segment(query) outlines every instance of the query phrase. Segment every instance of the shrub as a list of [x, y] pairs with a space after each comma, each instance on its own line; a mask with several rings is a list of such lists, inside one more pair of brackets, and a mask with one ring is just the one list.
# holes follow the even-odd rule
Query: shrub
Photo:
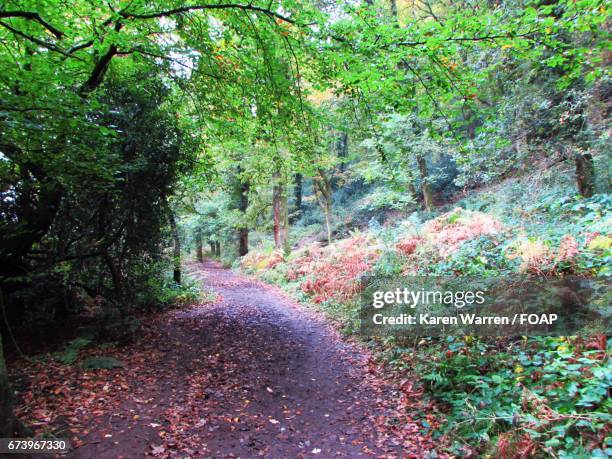
[[355, 233], [350, 237], [329, 246], [319, 251], [315, 249], [304, 256], [292, 261], [292, 270], [290, 276], [294, 278], [302, 274], [310, 273], [309, 277], [301, 283], [301, 288], [304, 293], [313, 296], [314, 303], [320, 303], [327, 300], [348, 301], [360, 291], [359, 280], [363, 275], [371, 270], [380, 255], [380, 248], [376, 239], [360, 233]]
[[502, 230], [503, 226], [500, 222], [491, 216], [480, 212], [464, 210], [465, 209], [457, 208], [451, 212], [444, 214], [439, 217], [429, 221], [424, 225], [423, 229], [428, 240], [434, 243], [442, 256], [447, 256], [455, 251], [465, 241], [473, 239], [479, 236], [497, 234]]
[[242, 267], [252, 272], [257, 272], [272, 269], [279, 264], [283, 262], [284, 257], [281, 251], [272, 251], [268, 253], [257, 250], [251, 250], [248, 254], [242, 257], [241, 262]]
[[[478, 449], [489, 443], [495, 444], [496, 456], [501, 457], [513, 450], [527, 448], [532, 454], [549, 455], [554, 452], [561, 457], [602, 457], [610, 420], [608, 394], [612, 384], [612, 374], [605, 339], [586, 342], [579, 338], [526, 338], [519, 342], [511, 340], [485, 340], [459, 339], [450, 337], [447, 341], [427, 348], [421, 355], [422, 360], [417, 369], [423, 372], [427, 390], [437, 398], [447, 404], [448, 412], [447, 432], [462, 437]], [[587, 454], [585, 450], [587, 446], [593, 453]]]

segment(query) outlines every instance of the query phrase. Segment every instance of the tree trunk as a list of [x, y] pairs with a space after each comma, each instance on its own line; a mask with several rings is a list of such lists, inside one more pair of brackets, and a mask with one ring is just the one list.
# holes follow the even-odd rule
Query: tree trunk
[[408, 190], [415, 203], [419, 204], [420, 198], [419, 192], [418, 192], [414, 183], [410, 182], [408, 185]]
[[333, 207], [333, 190], [329, 179], [323, 170], [319, 169], [318, 174], [314, 181], [315, 193], [318, 202], [324, 213], [327, 238], [329, 244], [332, 244], [332, 235], [333, 217], [332, 213]]
[[[8, 372], [4, 356], [2, 335], [0, 332], [0, 438], [11, 438], [15, 436], [23, 438], [32, 436], [33, 432], [26, 426], [14, 415], [13, 408], [13, 398], [8, 376]], [[0, 291], [0, 295], [4, 293]]]
[[423, 196], [424, 205], [427, 211], [431, 211], [433, 208], [433, 198], [431, 188], [429, 181], [427, 166], [425, 158], [421, 155], [417, 155], [416, 159], [418, 165], [421, 181], [421, 188]]
[[238, 233], [239, 239], [239, 255], [242, 256], [247, 255], [249, 250], [248, 245], [248, 241], [249, 233], [248, 228], [244, 227], [239, 229]]
[[[4, 219], [0, 225], [0, 276], [3, 280], [5, 287], [9, 288], [9, 284], [21, 284], [15, 277], [27, 274], [29, 270], [25, 258], [31, 251], [33, 246], [39, 242], [49, 230], [57, 214], [63, 194], [63, 189], [58, 185], [41, 180], [37, 182], [30, 177], [35, 174], [28, 171], [27, 167], [15, 161], [24, 171], [24, 181], [28, 196], [18, 196], [17, 200], [23, 203], [20, 207], [14, 222], [10, 219]], [[35, 196], [39, 199], [29, 197], [29, 195]], [[38, 170], [33, 165], [31, 169]]]
[[220, 243], [219, 241], [215, 241], [214, 244], [214, 252], [216, 257], [220, 257], [221, 255]]
[[273, 188], [273, 228], [275, 245], [276, 249], [281, 250], [285, 253], [289, 253], [288, 236], [288, 212], [286, 186], [279, 173], [277, 174]]
[[399, 25], [398, 21], [398, 17], [397, 0], [390, 0], [390, 4], [391, 16], [395, 19], [396, 25]]
[[174, 214], [168, 204], [167, 206], [168, 217], [171, 228], [174, 245], [173, 250], [173, 265], [174, 263], [173, 278], [175, 283], [181, 285], [181, 246], [179, 234]]
[[302, 190], [303, 183], [303, 179], [302, 174], [298, 173], [294, 177], [295, 182], [294, 189], [295, 206], [292, 215], [291, 222], [294, 222], [300, 218], [302, 213], [302, 206], [303, 188]]
[[8, 378], [8, 374], [3, 352], [2, 336], [0, 332], [0, 436], [5, 438], [13, 436], [14, 432], [15, 419], [12, 407], [12, 396]]
[[[348, 154], [348, 134], [345, 132], [339, 132], [337, 140], [334, 147], [339, 161], [339, 170], [342, 175], [345, 170], [346, 158]], [[341, 176], [337, 174], [334, 174], [334, 171], [330, 171], [330, 183], [333, 190], [338, 190]]]
[[584, 197], [591, 197], [594, 192], [594, 187], [595, 173], [593, 159], [591, 153], [577, 153], [575, 156], [575, 170], [578, 192]]
[[325, 205], [324, 210], [325, 219], [326, 227], [326, 232], [328, 244], [332, 244], [332, 221], [331, 202]]
[[273, 209], [273, 233], [275, 245], [277, 249], [281, 247], [281, 238], [280, 234], [281, 228], [281, 193], [282, 191], [279, 185], [275, 184], [273, 187], [272, 205]]
[[202, 237], [202, 233], [200, 229], [197, 229], [196, 232], [195, 240], [196, 244], [196, 253], [197, 261], [199, 262], [203, 262], [203, 258]]
[[103, 254], [103, 258], [110, 272], [116, 296], [119, 301], [123, 298], [123, 278], [122, 280], [120, 269], [114, 261], [111, 255], [105, 251]]
[[[239, 229], [238, 233], [239, 239], [239, 255], [242, 256], [246, 255], [249, 251], [248, 244], [249, 231], [247, 225], [246, 227], [246, 222], [243, 222], [243, 226]], [[248, 196], [250, 185], [248, 181], [244, 181], [246, 182], [240, 183], [240, 190], [239, 209], [242, 213], [245, 217], [247, 212], [249, 203]]]

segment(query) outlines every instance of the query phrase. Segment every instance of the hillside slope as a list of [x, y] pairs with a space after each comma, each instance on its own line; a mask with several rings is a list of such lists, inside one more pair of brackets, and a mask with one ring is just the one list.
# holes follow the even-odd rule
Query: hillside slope
[[[375, 221], [362, 231], [357, 230], [328, 246], [323, 246], [307, 234], [288, 257], [262, 246], [241, 259], [241, 268], [267, 281], [281, 285], [294, 296], [325, 311], [339, 323], [346, 334], [357, 334], [359, 329], [359, 280], [364, 275], [414, 275], [418, 274], [492, 276], [516, 273], [556, 276], [567, 274], [586, 276], [610, 276], [612, 237], [611, 196], [605, 193], [586, 199], [576, 196], [561, 164], [550, 169], [512, 179], [472, 192], [432, 214], [415, 213], [402, 219], [388, 218], [382, 226]], [[611, 342], [601, 335], [586, 337], [475, 338], [469, 337], [428, 338], [415, 342], [391, 338], [368, 341], [385, 362], [405, 372], [407, 377], [419, 380], [422, 387], [446, 412], [444, 436], [452, 446], [450, 452], [461, 455], [473, 450], [509, 457], [520, 455], [554, 455], [560, 457], [603, 457], [611, 451], [605, 441], [611, 419], [609, 393], [612, 376], [609, 355]]]

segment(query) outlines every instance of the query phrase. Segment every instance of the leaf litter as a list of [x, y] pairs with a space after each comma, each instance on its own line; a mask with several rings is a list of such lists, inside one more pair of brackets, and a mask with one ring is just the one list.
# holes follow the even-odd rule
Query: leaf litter
[[[425, 401], [413, 382], [402, 380], [359, 343], [347, 341], [318, 314], [295, 304], [275, 288], [234, 273], [213, 262], [190, 265], [193, 275], [218, 294], [216, 302], [156, 314], [144, 318], [136, 341], [124, 347], [89, 348], [81, 351], [76, 365], [67, 365], [52, 360], [12, 362], [13, 376], [17, 378], [17, 415], [39, 434], [50, 433], [70, 438], [74, 447], [69, 457], [128, 458], [141, 455], [158, 458], [219, 457], [365, 457], [391, 458], [408, 457], [444, 457], [437, 450], [432, 434], [438, 424], [435, 407]], [[103, 354], [122, 362], [122, 367], [93, 370], [85, 370], [77, 363]]]

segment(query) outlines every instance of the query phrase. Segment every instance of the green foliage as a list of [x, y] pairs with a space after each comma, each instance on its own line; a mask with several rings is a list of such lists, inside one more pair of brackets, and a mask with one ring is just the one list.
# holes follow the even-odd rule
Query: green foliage
[[83, 369], [88, 370], [108, 369], [119, 368], [123, 368], [123, 363], [115, 358], [107, 356], [92, 356], [83, 360], [81, 365]]
[[[424, 372], [423, 380], [432, 395], [448, 404], [449, 410], [447, 430], [476, 446], [482, 442], [495, 444], [506, 432], [527, 432], [542, 451], [555, 451], [563, 457], [583, 457], [588, 439], [602, 442], [602, 430], [611, 420], [608, 394], [612, 381], [609, 357], [599, 350], [584, 351], [574, 345], [572, 340], [561, 338], [531, 338], [513, 342], [450, 338], [444, 343], [431, 343], [428, 349], [419, 352], [422, 362], [417, 370]], [[433, 356], [440, 361], [433, 367], [425, 362]]]
[[379, 212], [387, 209], [394, 210], [404, 210], [414, 205], [414, 198], [403, 190], [390, 189], [385, 187], [379, 187], [369, 194], [359, 202], [359, 208], [355, 211]]
[[275, 269], [265, 270], [262, 271], [259, 277], [264, 281], [273, 284], [282, 285], [286, 284], [287, 280], [287, 268], [286, 264], [280, 264], [275, 267]]
[[135, 281], [140, 283], [140, 287], [136, 299], [138, 305], [143, 308], [163, 308], [173, 306], [180, 306], [196, 303], [202, 299], [199, 281], [192, 279], [187, 275], [183, 275], [181, 284], [177, 285], [172, 278], [172, 273], [168, 264], [162, 263], [158, 263], [149, 266], [142, 272], [135, 273]]
[[83, 337], [78, 337], [67, 344], [62, 351], [57, 352], [52, 354], [52, 358], [66, 365], [71, 365], [76, 362], [79, 356], [80, 351], [90, 345], [93, 341], [89, 338]]
[[487, 236], [483, 236], [468, 241], [461, 245], [460, 249], [453, 253], [447, 258], [441, 261], [430, 269], [432, 273], [441, 274], [447, 274], [452, 273], [457, 275], [490, 277], [491, 276], [497, 276], [517, 271], [518, 263], [510, 259], [506, 256], [505, 249], [508, 243], [500, 243], [498, 238], [494, 238]]
[[[547, 274], [609, 275], [612, 262], [608, 165], [609, 34], [607, 5], [598, 0], [427, 2], [389, 2], [385, 0], [310, 3], [294, 0], [192, 5], [172, 0], [118, 2], [6, 0], [0, 9], [0, 235], [0, 286], [6, 295], [10, 320], [32, 333], [66, 317], [93, 312], [108, 323], [106, 332], [130, 334], [139, 326], [131, 313], [139, 309], [190, 303], [200, 300], [195, 282], [172, 283], [169, 273], [178, 257], [167, 248], [174, 243], [168, 212], [176, 213], [183, 248], [220, 243], [222, 263], [229, 266], [237, 258], [239, 233], [251, 230], [251, 247], [259, 247], [248, 268], [270, 282], [282, 284], [306, 300], [301, 288], [309, 274], [292, 272], [294, 258], [275, 252], [268, 236], [273, 229], [272, 186], [292, 193], [290, 214], [300, 217], [290, 232], [292, 241], [308, 244], [328, 238], [322, 226], [327, 220], [332, 240], [368, 226], [368, 236], [340, 250], [372, 249], [367, 270], [355, 258], [332, 266], [338, 278], [351, 268], [378, 274], [418, 273], [489, 276], [532, 269]], [[516, 432], [525, 433], [545, 452], [562, 456], [578, 455], [591, 446], [580, 442], [607, 421], [608, 362], [576, 346], [565, 351], [548, 339], [432, 343], [422, 367], [431, 394], [449, 405], [452, 433], [466, 440], [511, 442]], [[574, 157], [594, 157], [599, 194], [588, 198], [576, 196]], [[322, 307], [352, 332], [357, 330], [358, 304], [320, 298]], [[86, 342], [75, 340], [54, 358], [72, 364]], [[434, 229], [419, 221], [450, 209], [432, 209], [444, 201], [460, 207], [433, 221]], [[484, 185], [491, 187], [456, 202], [450, 195]], [[86, 364], [107, 369], [117, 363], [98, 359]], [[526, 249], [541, 250], [533, 267]], [[334, 265], [333, 251], [318, 268]], [[495, 223], [501, 227], [493, 233], [482, 226]], [[562, 245], [572, 254], [559, 257]], [[470, 218], [484, 217], [470, 228]]]

